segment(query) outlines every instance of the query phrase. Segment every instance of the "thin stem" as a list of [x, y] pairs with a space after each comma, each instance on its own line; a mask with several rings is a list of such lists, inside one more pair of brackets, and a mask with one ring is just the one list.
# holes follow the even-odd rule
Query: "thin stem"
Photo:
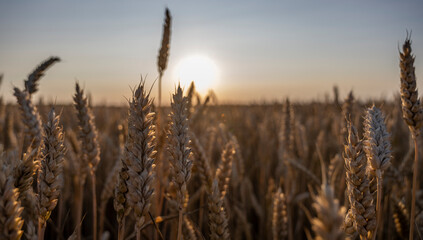
[[377, 231], [378, 227], [380, 223], [381, 217], [381, 207], [382, 189], [382, 178], [380, 169], [378, 169], [376, 170], [377, 184], [377, 198], [376, 213], [377, 215], [376, 228], [374, 232], [373, 238], [372, 238], [373, 240], [376, 239]]
[[83, 201], [84, 189], [83, 189], [85, 181], [84, 178], [86, 177], [82, 176], [81, 177], [78, 181], [78, 189], [75, 196], [76, 202], [76, 225], [77, 239], [79, 239], [80, 240], [82, 236], [81, 233], [81, 227], [82, 215]]
[[182, 220], [183, 222], [182, 216], [183, 218], [183, 211], [181, 207], [179, 210], [178, 225], [177, 240], [181, 240], [182, 238], [182, 222], [183, 224]]
[[414, 229], [415, 215], [415, 203], [417, 186], [418, 182], [417, 183], [418, 167], [418, 151], [417, 136], [413, 136], [414, 141], [415, 155], [413, 170], [413, 178], [412, 197], [411, 208], [410, 219], [410, 223], [409, 240], [413, 240]]
[[125, 230], [125, 218], [124, 216], [121, 222], [119, 222], [118, 231], [118, 240], [124, 240]]
[[92, 195], [93, 219], [93, 240], [97, 240], [97, 208], [96, 191], [96, 178], [94, 170], [93, 172], [92, 170], [90, 176], [91, 174], [92, 190]]
[[100, 208], [99, 225], [99, 231], [98, 231], [100, 235], [103, 233], [104, 225], [105, 212], [106, 210], [107, 200], [106, 202], [102, 202]]
[[163, 73], [161, 71], [159, 74], [159, 88], [158, 99], [159, 109], [161, 106], [161, 91], [162, 93], [161, 86]]
[[136, 234], [137, 232], [136, 237], [136, 239], [139, 240], [141, 240], [141, 230], [140, 229], [136, 229]]
[[39, 220], [38, 223], [38, 240], [43, 240], [44, 238], [45, 227], [45, 223], [42, 222], [42, 220]]

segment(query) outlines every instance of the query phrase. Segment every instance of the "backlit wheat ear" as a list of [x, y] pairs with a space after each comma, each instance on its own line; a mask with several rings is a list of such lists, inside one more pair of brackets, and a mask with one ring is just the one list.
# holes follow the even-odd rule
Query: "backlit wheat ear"
[[22, 113], [22, 121], [25, 126], [24, 134], [25, 132], [24, 147], [23, 151], [26, 152], [30, 144], [31, 149], [36, 150], [33, 161], [37, 161], [39, 149], [40, 149], [42, 141], [42, 134], [41, 119], [38, 112], [36, 107], [32, 103], [30, 95], [27, 91], [22, 91], [15, 87], [14, 90], [14, 96], [16, 97]]
[[[87, 98], [84, 96], [84, 92], [80, 87], [78, 83], [76, 83], [76, 92], [73, 98], [74, 100], [74, 106], [77, 112], [78, 121], [79, 129], [79, 139], [81, 143], [82, 159], [82, 165], [81, 182], [79, 187], [82, 188], [85, 182], [85, 178], [86, 174], [89, 174], [91, 178], [92, 194], [93, 225], [93, 239], [97, 240], [97, 212], [96, 189], [96, 177], [95, 175], [96, 169], [100, 161], [100, 147], [98, 141], [98, 135], [96, 127], [94, 121], [94, 117], [88, 104]], [[80, 229], [78, 226], [78, 235], [80, 238]], [[80, 205], [81, 209], [82, 207], [82, 201]], [[83, 209], [76, 210], [80, 211]]]
[[419, 135], [419, 130], [423, 123], [423, 113], [419, 98], [418, 93], [416, 86], [416, 80], [414, 64], [414, 57], [412, 54], [411, 43], [411, 39], [406, 39], [405, 43], [403, 44], [402, 51], [400, 54], [400, 70], [401, 74], [400, 76], [401, 86], [400, 90], [401, 94], [403, 117], [410, 129], [414, 138]]
[[272, 221], [272, 228], [273, 240], [284, 240], [288, 238], [288, 226], [287, 209], [285, 196], [283, 193], [281, 188], [278, 188], [273, 197], [273, 203], [272, 208], [273, 206]]
[[161, 45], [159, 52], [157, 63], [159, 75], [159, 108], [161, 105], [161, 83], [162, 77], [167, 66], [168, 59], [170, 46], [171, 28], [171, 24], [172, 20], [169, 9], [167, 8], [166, 7], [165, 14], [165, 18], [163, 28], [162, 40]]
[[313, 196], [314, 202], [312, 205], [316, 212], [318, 216], [311, 220], [312, 228], [315, 234], [315, 240], [339, 240], [344, 239], [344, 235], [342, 229], [341, 229], [345, 215], [345, 208], [340, 206], [339, 201], [335, 197], [333, 188], [325, 183], [322, 185], [318, 195], [317, 196]]
[[44, 127], [44, 137], [43, 146], [41, 152], [41, 167], [38, 179], [38, 203], [39, 225], [39, 238], [43, 239], [46, 222], [49, 218], [51, 213], [56, 206], [61, 189], [62, 184], [62, 179], [63, 163], [65, 151], [63, 131], [59, 124], [60, 116], [56, 116], [54, 109], [52, 109], [49, 114], [48, 119]]
[[55, 63], [60, 61], [60, 58], [56, 57], [50, 57], [50, 58], [41, 63], [28, 77], [28, 79], [24, 81], [25, 87], [25, 89], [30, 95], [34, 93], [39, 89], [37, 89], [38, 85], [38, 82], [42, 76], [43, 76], [45, 71]]
[[84, 95], [84, 91], [80, 87], [78, 83], [76, 83], [76, 92], [73, 98], [74, 100], [74, 106], [77, 111], [78, 123], [80, 129], [79, 132], [79, 139], [81, 143], [81, 147], [84, 169], [84, 173], [87, 174], [91, 171], [95, 172], [97, 166], [100, 160], [100, 149], [98, 141], [98, 134], [95, 125], [94, 121], [94, 117], [91, 110], [88, 106], [87, 98]]
[[189, 158], [191, 151], [189, 144], [190, 142], [188, 134], [187, 104], [187, 98], [183, 96], [183, 91], [179, 85], [176, 91], [172, 98], [170, 118], [168, 137], [168, 145], [167, 149], [170, 154], [169, 160], [171, 164], [171, 182], [176, 194], [174, 198], [179, 209], [179, 218], [178, 235], [177, 239], [179, 240], [182, 228], [182, 215], [184, 208], [185, 197], [187, 196], [187, 185], [191, 175], [192, 162]]
[[[364, 150], [365, 150], [368, 162], [369, 176], [370, 179], [373, 178], [373, 184], [375, 178], [377, 182], [377, 202], [376, 206], [377, 216], [377, 225], [381, 224], [381, 217], [382, 179], [382, 173], [390, 166], [391, 152], [390, 136], [387, 131], [386, 126], [384, 121], [384, 117], [381, 111], [373, 105], [372, 107], [367, 110], [364, 122]], [[375, 239], [376, 231], [373, 236], [373, 239]]]
[[401, 94], [403, 118], [409, 127], [414, 141], [415, 149], [415, 156], [413, 170], [413, 181], [412, 198], [410, 220], [410, 230], [409, 239], [412, 240], [414, 235], [415, 199], [417, 188], [418, 163], [419, 155], [417, 137], [419, 135], [419, 131], [423, 123], [423, 110], [421, 106], [416, 85], [416, 80], [414, 64], [414, 57], [411, 52], [411, 41], [408, 37], [403, 45], [403, 51], [400, 55], [400, 65], [401, 77], [400, 75], [401, 86], [400, 90]]
[[232, 173], [232, 166], [235, 153], [235, 150], [234, 145], [231, 141], [226, 144], [225, 148], [222, 153], [221, 160], [221, 161], [216, 172], [216, 176], [215, 176], [218, 180], [219, 187], [221, 192], [220, 193], [222, 199], [224, 198], [228, 190], [231, 177]]
[[125, 159], [128, 169], [129, 181], [127, 181], [128, 191], [127, 195], [129, 206], [133, 209], [136, 219], [137, 240], [141, 239], [141, 228], [146, 221], [146, 216], [149, 210], [151, 203], [151, 198], [154, 192], [153, 185], [153, 181], [154, 177], [153, 172], [155, 158], [155, 136], [153, 120], [154, 118], [154, 112], [152, 112], [152, 103], [149, 94], [148, 95], [142, 82], [135, 91], [129, 104], [128, 135], [128, 139], [126, 147], [127, 155]]
[[[348, 131], [348, 136], [346, 144], [344, 146], [344, 155], [346, 174], [348, 197], [352, 211], [351, 212], [355, 230], [358, 232], [362, 239], [366, 239], [376, 227], [376, 216], [375, 207], [373, 204], [373, 198], [369, 191], [369, 182], [366, 175], [367, 160], [362, 148], [362, 141], [359, 139], [357, 131], [349, 120], [347, 123]], [[350, 216], [348, 214], [346, 221], [347, 223]]]
[[223, 200], [220, 195], [220, 191], [218, 185], [218, 181], [214, 180], [212, 187], [212, 192], [209, 196], [208, 206], [209, 212], [209, 217], [210, 239], [213, 240], [225, 240], [230, 239], [230, 235], [228, 227], [228, 221], [225, 210], [223, 204]]
[[18, 198], [19, 193], [17, 188], [14, 187], [14, 179], [13, 179], [10, 166], [6, 162], [6, 157], [4, 153], [0, 157], [0, 219], [0, 239], [11, 239], [16, 240], [20, 239], [23, 233], [22, 228], [24, 222], [21, 215], [23, 208], [21, 208]]

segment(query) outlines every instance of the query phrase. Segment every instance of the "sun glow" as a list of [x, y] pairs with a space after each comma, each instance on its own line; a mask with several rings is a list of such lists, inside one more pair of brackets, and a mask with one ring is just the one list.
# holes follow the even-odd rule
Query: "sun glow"
[[181, 60], [177, 66], [176, 69], [177, 76], [176, 81], [180, 82], [181, 86], [188, 87], [193, 80], [196, 90], [201, 94], [203, 94], [217, 85], [218, 77], [218, 69], [214, 62], [209, 58], [205, 56], [199, 55], [194, 55]]

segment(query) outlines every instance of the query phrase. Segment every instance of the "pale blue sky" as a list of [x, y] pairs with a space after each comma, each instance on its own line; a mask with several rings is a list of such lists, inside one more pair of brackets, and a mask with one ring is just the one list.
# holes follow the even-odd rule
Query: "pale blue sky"
[[214, 87], [220, 102], [247, 102], [267, 100], [322, 98], [325, 92], [330, 92], [334, 83], [340, 87], [342, 98], [351, 89], [361, 98], [391, 97], [399, 88], [398, 47], [405, 38], [407, 29], [412, 30], [413, 49], [416, 56], [416, 72], [419, 86], [423, 86], [423, 8], [423, 1], [246, 1], [146, 1], [76, 0], [0, 1], [0, 73], [4, 73], [4, 80], [0, 91], [8, 100], [12, 100], [12, 85], [22, 86], [24, 80], [37, 64], [51, 55], [58, 55], [63, 61], [54, 66], [41, 81], [38, 96], [43, 95], [46, 100], [55, 99], [59, 102], [71, 101], [76, 78], [93, 94], [94, 102], [123, 103], [130, 94], [130, 86], [137, 84], [141, 74], [148, 74], [147, 84], [151, 84], [157, 76], [156, 60], [161, 38], [164, 10], [167, 5], [170, 9], [173, 17], [173, 27], [169, 65], [163, 81], [163, 101], [168, 102], [176, 80], [175, 67], [181, 59], [194, 54], [206, 55], [214, 61], [219, 69], [219, 84]]

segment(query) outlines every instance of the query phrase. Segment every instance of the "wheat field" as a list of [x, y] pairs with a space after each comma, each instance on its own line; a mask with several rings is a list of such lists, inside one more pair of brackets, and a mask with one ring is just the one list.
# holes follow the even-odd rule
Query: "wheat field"
[[76, 81], [73, 91], [73, 103], [66, 105], [35, 103], [32, 98], [43, 85], [42, 78], [50, 67], [61, 63], [60, 57], [50, 57], [37, 66], [24, 81], [22, 87], [14, 87], [15, 104], [5, 104], [0, 97], [0, 239], [92, 239], [96, 240], [119, 239], [235, 239], [329, 239], [423, 239], [423, 188], [423, 165], [421, 161], [423, 112], [417, 90], [411, 40], [408, 36], [400, 48], [398, 92], [394, 100], [377, 100], [365, 102], [355, 99], [353, 90], [344, 98], [340, 98], [338, 86], [333, 88], [333, 96], [325, 101], [294, 102], [289, 99], [271, 104], [221, 105], [213, 94], [203, 96], [196, 91], [195, 82], [188, 86], [176, 86], [169, 107], [161, 104], [161, 80], [166, 70], [170, 50], [172, 17], [166, 8], [162, 40], [157, 59], [159, 99], [151, 98], [151, 85], [144, 78], [134, 85], [126, 107], [93, 106], [85, 90]]

